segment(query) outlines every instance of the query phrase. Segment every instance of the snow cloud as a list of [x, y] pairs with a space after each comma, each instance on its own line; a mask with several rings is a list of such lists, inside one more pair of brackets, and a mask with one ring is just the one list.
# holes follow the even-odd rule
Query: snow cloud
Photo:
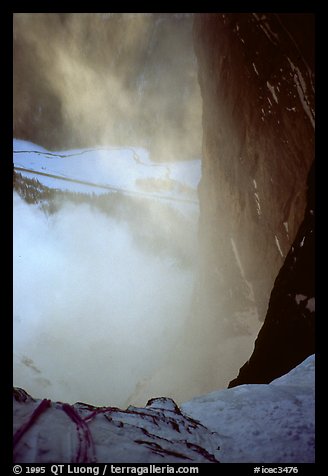
[[26, 389], [36, 396], [104, 404], [123, 405], [128, 403], [141, 379], [150, 378], [155, 370], [163, 365], [179, 339], [187, 322], [193, 287], [193, 271], [191, 266], [183, 266], [168, 255], [149, 253], [137, 245], [127, 225], [119, 222], [105, 214], [91, 209], [89, 205], [64, 205], [57, 214], [47, 215], [36, 206], [27, 205], [15, 193], [14, 198], [14, 332], [15, 384]]
[[[15, 194], [14, 201], [14, 382], [36, 397], [72, 402], [79, 400], [98, 405], [144, 405], [149, 398], [165, 395], [180, 401], [227, 385], [251, 353], [255, 332], [248, 332], [245, 316], [240, 315], [240, 328], [247, 329], [232, 337], [225, 332], [225, 322], [231, 323], [229, 311], [223, 309], [223, 316], [214, 316], [207, 301], [200, 315], [195, 316], [194, 283], [197, 266], [197, 217], [191, 226], [178, 216], [173, 221], [171, 211], [153, 202], [142, 210], [132, 208], [128, 220], [108, 215], [86, 205], [62, 204], [56, 213], [48, 215], [35, 205], [28, 205]], [[202, 134], [201, 117], [202, 106], [197, 74], [197, 64], [192, 48], [192, 22], [187, 14], [174, 14], [16, 13], [14, 19], [14, 132], [19, 131], [15, 137], [28, 139], [48, 149], [55, 150], [110, 146], [141, 147], [149, 151], [151, 161], [172, 162], [200, 159]], [[155, 182], [147, 179], [136, 183], [148, 193]], [[161, 178], [161, 185], [172, 183], [180, 179], [169, 174]], [[254, 329], [259, 325], [256, 314], [249, 317]], [[126, 166], [123, 173], [127, 176], [131, 170]], [[178, 259], [182, 249], [185, 258]]]
[[[70, 402], [82, 401], [97, 405], [112, 405], [124, 408], [130, 404], [143, 405], [152, 397], [167, 396], [175, 399], [178, 403], [215, 389], [225, 387], [251, 352], [255, 333], [226, 335], [220, 319], [213, 319], [205, 306], [201, 315], [195, 315], [194, 288], [197, 278], [197, 216], [189, 220], [177, 210], [170, 212], [167, 204], [148, 200], [146, 208], [124, 202], [111, 215], [88, 204], [59, 203], [54, 214], [45, 213], [41, 206], [27, 204], [14, 192], [14, 385], [23, 388], [35, 397]], [[259, 323], [256, 316], [241, 316], [241, 322], [252, 321]]]
[[197, 76], [196, 60], [193, 55], [191, 36], [191, 20], [185, 19], [183, 27], [175, 17], [162, 14], [125, 14], [115, 13], [108, 15], [93, 13], [42, 13], [30, 14], [19, 13], [14, 15], [14, 124], [20, 131], [22, 123], [26, 122], [25, 128], [30, 128], [29, 139], [41, 144], [37, 136], [45, 125], [54, 124], [51, 131], [44, 131], [43, 137], [53, 135], [70, 147], [120, 144], [141, 145], [151, 150], [154, 159], [170, 160], [182, 153], [190, 158], [199, 157], [201, 152], [201, 99]]

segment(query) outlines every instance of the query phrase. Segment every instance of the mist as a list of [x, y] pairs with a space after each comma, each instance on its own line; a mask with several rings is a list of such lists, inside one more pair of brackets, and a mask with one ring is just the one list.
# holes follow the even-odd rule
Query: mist
[[[54, 213], [49, 213], [41, 204], [28, 204], [14, 193], [14, 384], [25, 389], [35, 397], [71, 402], [82, 401], [97, 405], [144, 405], [149, 398], [166, 395], [180, 402], [215, 389], [225, 387], [251, 353], [259, 322], [254, 310], [240, 317], [244, 330], [227, 330], [226, 322], [231, 322], [229, 311], [222, 306], [222, 314], [213, 316], [209, 303], [197, 303], [197, 288], [199, 284], [198, 241], [198, 211], [188, 216], [158, 202], [130, 200], [119, 206], [120, 213], [108, 214], [86, 203], [59, 202]], [[168, 162], [201, 158], [202, 126], [202, 106], [197, 74], [197, 65], [192, 46], [192, 18], [186, 14], [27, 14], [14, 14], [14, 136], [40, 145], [50, 150], [105, 146], [144, 147], [154, 162]]]
[[[25, 389], [35, 397], [72, 402], [81, 401], [99, 405], [114, 405], [125, 408], [128, 404], [143, 405], [151, 398], [161, 395], [170, 396], [179, 402], [198, 394], [225, 386], [251, 348], [253, 335], [230, 335], [225, 332], [224, 320], [213, 320], [205, 306], [195, 315], [193, 297], [197, 280], [197, 213], [186, 215], [158, 202], [140, 204], [131, 198], [129, 207], [121, 206], [119, 214], [102, 212], [89, 204], [57, 203], [57, 212], [50, 214], [39, 204], [30, 205], [14, 192], [14, 384]], [[132, 210], [138, 216], [146, 216], [146, 222], [139, 218], [137, 227], [130, 218]]]
[[80, 400], [92, 403], [122, 405], [128, 402], [140, 380], [151, 376], [165, 361], [179, 339], [187, 320], [193, 286], [193, 266], [182, 265], [168, 253], [147, 253], [137, 244], [127, 224], [120, 222], [86, 205], [63, 205], [56, 214], [48, 215], [37, 206], [28, 205], [15, 193], [14, 198], [14, 330], [15, 382], [35, 395], [68, 400], [73, 402]]
[[201, 98], [197, 75], [197, 65], [192, 46], [192, 14], [142, 14], [116, 13], [28, 14], [20, 13], [14, 15], [14, 136], [25, 139], [54, 150], [105, 145], [140, 145], [150, 151], [152, 160], [179, 160], [201, 157]]

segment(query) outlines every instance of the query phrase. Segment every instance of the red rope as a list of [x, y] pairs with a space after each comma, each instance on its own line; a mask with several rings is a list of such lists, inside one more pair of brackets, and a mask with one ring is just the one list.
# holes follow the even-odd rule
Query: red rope
[[76, 411], [73, 406], [65, 403], [61, 407], [72, 420], [76, 424], [78, 435], [79, 445], [76, 457], [76, 463], [85, 463], [96, 462], [94, 443], [89, 428], [87, 424], [80, 416]]
[[45, 410], [51, 406], [51, 400], [45, 399], [41, 401], [41, 402], [32, 414], [29, 420], [18, 429], [14, 435], [13, 440], [13, 444], [15, 448], [16, 445], [22, 437], [29, 429], [35, 422], [38, 418]]
[[100, 414], [105, 413], [112, 412], [116, 410], [116, 408], [112, 407], [99, 407], [101, 408], [97, 408], [84, 418], [84, 421], [87, 422], [91, 421], [92, 419]]

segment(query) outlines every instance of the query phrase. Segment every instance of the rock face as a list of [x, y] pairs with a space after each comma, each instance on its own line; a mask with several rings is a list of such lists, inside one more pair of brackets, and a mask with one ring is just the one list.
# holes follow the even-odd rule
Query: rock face
[[231, 463], [289, 463], [314, 462], [314, 356], [310, 356], [294, 370], [268, 385], [245, 385], [213, 392], [182, 404], [180, 408], [170, 398], [158, 398], [150, 400], [145, 408], [130, 407], [126, 410], [110, 407], [95, 407], [81, 403], [72, 405], [48, 400], [36, 400], [20, 389], [14, 389], [14, 462], [19, 463], [156, 463], [216, 463], [220, 462]]
[[200, 203], [201, 277], [198, 291], [201, 313], [207, 312], [215, 319], [234, 319], [235, 314], [256, 305], [260, 320], [264, 320], [274, 280], [292, 244], [303, 218], [306, 204], [306, 179], [314, 158], [314, 19], [312, 14], [263, 14], [234, 13], [230, 14], [195, 14], [194, 31], [194, 43], [199, 66], [199, 79], [203, 101], [203, 151], [202, 178], [199, 189]]
[[229, 383], [230, 387], [247, 383], [267, 383], [287, 372], [301, 362], [309, 355], [315, 352], [315, 291], [314, 287], [315, 281], [314, 256], [315, 238], [315, 220], [314, 205], [315, 193], [314, 188], [315, 170], [313, 164], [309, 175], [306, 213], [293, 244], [277, 277], [271, 294], [268, 311], [263, 325], [256, 340], [253, 354], [240, 370], [238, 377]]

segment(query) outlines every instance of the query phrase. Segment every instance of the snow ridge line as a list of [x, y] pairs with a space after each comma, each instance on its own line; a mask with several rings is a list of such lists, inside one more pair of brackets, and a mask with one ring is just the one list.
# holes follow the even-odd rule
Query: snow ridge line
[[17, 166], [14, 165], [14, 169], [18, 171], [23, 171], [34, 174], [54, 178], [65, 181], [69, 181], [69, 182], [92, 186], [98, 188], [106, 189], [118, 193], [138, 196], [142, 196], [146, 198], [155, 198], [173, 201], [180, 202], [191, 203], [197, 205], [199, 202], [191, 199], [165, 196], [166, 195], [150, 194], [141, 192], [126, 190], [128, 189], [116, 188], [111, 186], [98, 184], [95, 183], [61, 176], [38, 171]]
[[[42, 151], [34, 150], [13, 150], [14, 155], [15, 154], [26, 153], [33, 153], [44, 156], [50, 156], [64, 158], [76, 156], [83, 155], [90, 152], [113, 151], [120, 150], [123, 148], [118, 147], [115, 147], [111, 148], [96, 148], [86, 149], [79, 152], [61, 154], [57, 152]], [[135, 156], [139, 157], [138, 155], [133, 148], [126, 147], [123, 149], [132, 151]], [[144, 162], [139, 161], [142, 163]]]
[[[37, 154], [42, 156], [51, 157], [68, 158], [83, 155], [92, 152], [103, 152], [120, 151], [123, 149], [120, 147], [114, 147], [110, 148], [100, 148], [86, 149], [79, 152], [61, 154], [56, 152], [57, 153], [47, 151], [27, 150], [13, 150], [13, 154], [18, 154], [22, 153], [27, 154]], [[139, 154], [131, 147], [124, 147], [124, 150], [128, 150], [132, 152], [134, 161], [139, 164], [151, 167], [159, 167], [168, 168], [166, 163], [153, 163], [149, 164], [141, 160]]]

